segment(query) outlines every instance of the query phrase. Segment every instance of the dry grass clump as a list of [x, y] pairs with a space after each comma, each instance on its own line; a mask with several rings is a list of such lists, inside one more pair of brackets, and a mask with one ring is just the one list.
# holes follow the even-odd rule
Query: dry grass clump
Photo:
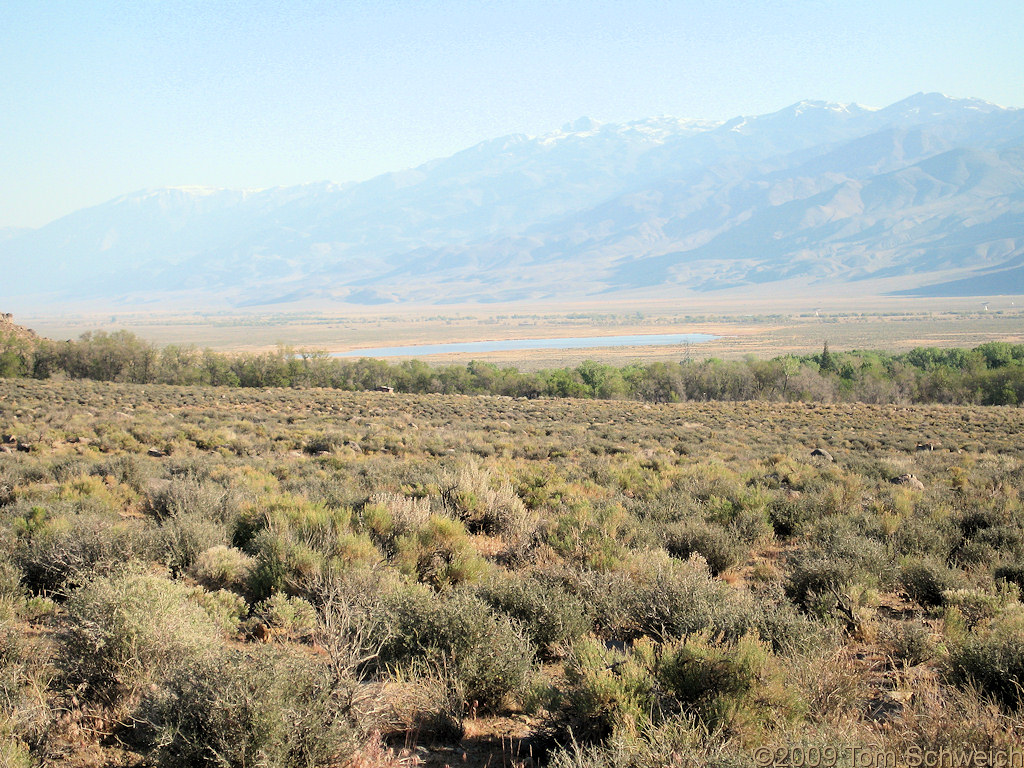
[[392, 542], [397, 538], [411, 533], [423, 527], [431, 516], [430, 500], [425, 497], [415, 498], [392, 492], [379, 492], [372, 495], [362, 511], [363, 523], [381, 542]]
[[0, 609], [0, 761], [12, 766], [30, 766], [34, 764], [33, 755], [43, 750], [57, 715], [47, 693], [54, 675], [46, 648], [27, 641], [19, 627], [16, 614], [17, 602], [7, 595]]

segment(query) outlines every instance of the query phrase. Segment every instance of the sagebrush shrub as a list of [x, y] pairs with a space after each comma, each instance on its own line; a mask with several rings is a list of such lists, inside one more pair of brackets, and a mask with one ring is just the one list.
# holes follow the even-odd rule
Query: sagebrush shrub
[[660, 641], [683, 637], [706, 630], [733, 639], [753, 630], [765, 634], [764, 639], [782, 647], [805, 633], [802, 621], [793, 612], [764, 606], [751, 596], [734, 590], [722, 581], [712, 578], [703, 557], [693, 556], [685, 563], [661, 555], [663, 559], [653, 556], [643, 559], [632, 571], [609, 574], [580, 574], [570, 586], [589, 605], [593, 606], [596, 625], [603, 635], [619, 640], [631, 640], [645, 636]]
[[119, 483], [129, 486], [137, 493], [141, 493], [145, 491], [147, 481], [150, 476], [150, 470], [140, 457], [131, 455], [117, 455], [109, 458], [94, 466], [91, 473], [102, 476], [111, 476]]
[[697, 635], [674, 644], [663, 650], [657, 669], [657, 678], [686, 710], [693, 712], [711, 729], [726, 727], [733, 729], [757, 720], [762, 724], [773, 721], [784, 721], [795, 713], [798, 703], [786, 690], [781, 670], [775, 664], [770, 650], [755, 637], [745, 635], [730, 643], [718, 644], [705, 635]]
[[480, 599], [463, 592], [435, 595], [421, 588], [403, 590], [383, 600], [374, 613], [381, 630], [375, 635], [385, 638], [377, 660], [380, 665], [401, 669], [425, 660], [450, 668], [463, 687], [467, 698], [478, 701], [481, 707], [492, 709], [499, 707], [506, 697], [521, 695], [535, 656], [532, 644], [515, 621], [501, 614], [496, 614]]
[[339, 765], [357, 746], [361, 735], [350, 714], [335, 698], [321, 671], [307, 659], [266, 648], [250, 653], [222, 653], [208, 657], [189, 669], [177, 670], [159, 691], [150, 697], [142, 710], [152, 730], [153, 756], [158, 765], [172, 768], [184, 765], [213, 767], [263, 765], [279, 768], [309, 768], [313, 766]]
[[890, 624], [880, 633], [879, 641], [883, 650], [897, 668], [903, 665], [912, 666], [919, 665], [932, 659], [937, 654], [936, 645], [928, 628], [919, 621], [903, 621]]
[[[35, 749], [37, 754], [46, 741], [55, 716], [49, 698], [49, 679], [51, 675], [45, 664], [40, 663], [39, 650], [27, 642], [13, 616], [0, 608], [0, 765], [27, 768], [36, 764], [31, 750]], [[0, 604], [5, 604], [7, 599], [0, 599]]]
[[632, 653], [621, 652], [607, 647], [597, 639], [587, 638], [577, 643], [565, 665], [566, 686], [557, 707], [566, 728], [572, 732], [573, 737], [587, 743], [605, 741], [618, 732], [635, 733], [653, 724], [662, 714], [661, 702], [656, 698], [657, 682], [651, 670]]
[[70, 679], [85, 686], [90, 694], [112, 704], [128, 702], [149, 683], [157, 682], [181, 665], [193, 664], [217, 650], [220, 643], [220, 628], [203, 608], [190, 599], [191, 591], [187, 586], [153, 574], [130, 570], [116, 575], [95, 577], [71, 595], [64, 606], [67, 624], [63, 639], [64, 661]]
[[63, 595], [93, 576], [112, 572], [127, 563], [155, 560], [159, 544], [154, 532], [141, 521], [121, 518], [107, 513], [81, 512], [77, 514], [66, 514], [40, 506], [24, 510], [23, 526], [18, 527], [11, 560], [21, 569], [23, 583], [31, 592]]
[[542, 656], [549, 659], [560, 656], [577, 640], [591, 629], [592, 622], [590, 610], [578, 597], [569, 593], [557, 583], [549, 583], [530, 576], [509, 577], [493, 580], [480, 588], [478, 593], [489, 605], [520, 622], [524, 631], [529, 634]]
[[605, 742], [592, 744], [580, 741], [572, 735], [548, 756], [547, 768], [664, 768], [668, 766], [707, 766], [711, 768], [729, 768], [747, 765], [750, 759], [724, 735], [718, 738], [707, 738], [705, 727], [685, 712], [654, 726], [650, 726], [637, 733], [614, 735]]
[[478, 581], [490, 570], [488, 565], [472, 547], [468, 533], [461, 522], [439, 515], [432, 515], [422, 527], [413, 533], [396, 538], [394, 561], [402, 572], [436, 588], [440, 588]]
[[320, 434], [307, 439], [303, 446], [303, 450], [306, 454], [313, 455], [332, 452], [345, 443], [344, 436], [336, 434]]
[[0, 464], [0, 508], [12, 503], [16, 499], [15, 486], [15, 475], [5, 466]]
[[642, 742], [642, 736], [684, 716], [692, 717], [708, 733], [721, 729], [750, 731], [770, 724], [783, 723], [801, 713], [800, 698], [787, 691], [784, 671], [767, 646], [749, 634], [723, 643], [701, 632], [687, 638], [660, 644], [644, 638], [623, 652], [607, 647], [595, 639], [583, 639], [575, 647], [565, 666], [566, 684], [559, 707], [563, 719], [562, 726], [583, 742]]
[[977, 686], [983, 694], [990, 696], [1008, 708], [1019, 708], [1024, 702], [1024, 621], [1019, 615], [999, 623], [980, 634], [973, 634], [950, 649], [948, 668], [949, 677], [955, 682], [962, 685], [969, 684]]
[[249, 613], [249, 605], [243, 597], [235, 593], [222, 589], [207, 591], [198, 587], [193, 593], [193, 598], [208, 614], [226, 635], [235, 635], [239, 632], [242, 622]]
[[996, 567], [993, 573], [995, 580], [1003, 581], [1014, 584], [1020, 589], [1024, 590], [1024, 563], [1015, 560], [1015, 562], [1007, 563]]
[[20, 570], [15, 564], [5, 558], [0, 560], [0, 599], [5, 599], [18, 600], [24, 597], [26, 590], [21, 580], [22, 574]]
[[944, 600], [944, 592], [963, 585], [963, 579], [955, 572], [943, 564], [931, 558], [909, 558], [899, 568], [899, 583], [909, 597], [925, 607], [932, 607], [942, 605]]
[[219, 544], [200, 553], [193, 563], [191, 569], [192, 576], [209, 589], [239, 589], [244, 585], [253, 567], [254, 559], [238, 549]]
[[785, 590], [790, 598], [803, 608], [808, 609], [822, 598], [829, 596], [837, 596], [855, 579], [855, 570], [847, 562], [837, 562], [818, 556], [797, 563], [792, 570]]
[[227, 527], [217, 520], [197, 513], [186, 512], [164, 519], [159, 528], [157, 536], [160, 545], [163, 550], [163, 559], [174, 575], [178, 575], [191, 569], [200, 555], [212, 548], [225, 545], [228, 537]]
[[768, 517], [775, 534], [781, 538], [788, 538], [802, 533], [804, 528], [814, 519], [815, 513], [812, 504], [800, 497], [791, 497], [787, 495], [781, 495], [772, 500], [768, 508]]
[[950, 609], [955, 608], [970, 628], [996, 617], [1009, 606], [1019, 604], [1020, 591], [1015, 585], [1003, 584], [1001, 588], [991, 589], [964, 588], [944, 590], [942, 594], [942, 604]]
[[286, 533], [280, 534], [270, 530], [263, 530], [255, 536], [248, 549], [253, 554], [254, 562], [247, 581], [247, 592], [254, 601], [264, 600], [276, 592], [284, 591], [290, 594], [301, 595], [307, 593], [316, 582], [323, 578], [328, 562], [324, 554], [314, 549], [302, 540], [294, 540]]
[[275, 634], [294, 639], [302, 639], [310, 637], [317, 628], [317, 615], [313, 605], [301, 598], [289, 596], [282, 593], [276, 593], [252, 607], [252, 616], [260, 621]]
[[538, 517], [529, 511], [511, 483], [507, 481], [496, 482], [488, 470], [474, 461], [468, 461], [452, 473], [445, 474], [440, 483], [441, 499], [449, 514], [463, 521], [470, 532], [480, 532], [501, 536], [511, 543], [519, 542], [530, 537], [537, 529]]
[[209, 480], [198, 480], [193, 473], [172, 477], [169, 483], [157, 487], [148, 494], [146, 501], [146, 511], [159, 521], [175, 517], [191, 515], [213, 521], [228, 522], [234, 512], [234, 499], [223, 487]]
[[674, 557], [684, 560], [688, 559], [695, 552], [704, 558], [713, 575], [717, 575], [742, 561], [748, 553], [747, 548], [731, 533], [714, 524], [691, 522], [671, 526], [666, 533], [665, 548]]

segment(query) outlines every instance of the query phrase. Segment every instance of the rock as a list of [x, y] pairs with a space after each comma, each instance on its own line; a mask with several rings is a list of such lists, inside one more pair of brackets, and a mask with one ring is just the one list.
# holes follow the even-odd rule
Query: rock
[[914, 475], [910, 473], [905, 473], [890, 480], [891, 484], [901, 485], [920, 490], [924, 490], [924, 484]]
[[164, 451], [155, 448], [151, 448], [147, 450], [147, 455], [151, 457], [158, 458], [166, 457], [168, 454]]
[[816, 448], [811, 452], [810, 456], [817, 458], [822, 458], [830, 462], [834, 462], [833, 456], [826, 450], [820, 448]]
[[18, 442], [16, 447], [17, 451], [27, 453], [31, 451], [33, 445], [25, 443]]

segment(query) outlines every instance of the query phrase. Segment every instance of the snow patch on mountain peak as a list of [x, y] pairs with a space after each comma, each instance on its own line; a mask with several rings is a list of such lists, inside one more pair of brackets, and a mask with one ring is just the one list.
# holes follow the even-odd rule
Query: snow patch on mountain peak
[[669, 116], [661, 116], [618, 124], [601, 122], [584, 117], [565, 125], [559, 130], [537, 137], [536, 141], [543, 146], [551, 146], [570, 139], [581, 139], [602, 136], [613, 138], [639, 139], [649, 143], [662, 143], [672, 138], [691, 135], [716, 129], [722, 125], [722, 121], [681, 118]]

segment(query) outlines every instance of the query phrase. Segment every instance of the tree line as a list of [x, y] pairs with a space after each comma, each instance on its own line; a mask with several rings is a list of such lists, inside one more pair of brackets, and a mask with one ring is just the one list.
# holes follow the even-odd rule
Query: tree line
[[751, 356], [738, 360], [709, 359], [610, 365], [588, 360], [577, 366], [528, 371], [476, 361], [463, 365], [432, 366], [418, 359], [392, 363], [373, 358], [336, 359], [324, 352], [280, 347], [270, 352], [229, 354], [183, 345], [156, 346], [127, 331], [94, 331], [65, 342], [0, 334], [0, 377], [69, 378], [149, 384], [242, 387], [319, 387], [367, 391], [387, 386], [406, 393], [485, 394], [519, 397], [569, 397], [667, 402], [729, 400], [1015, 405], [1024, 402], [1024, 346], [994, 341], [970, 349], [921, 347], [899, 354], [871, 351], [832, 352], [826, 343], [819, 354], [761, 359]]

